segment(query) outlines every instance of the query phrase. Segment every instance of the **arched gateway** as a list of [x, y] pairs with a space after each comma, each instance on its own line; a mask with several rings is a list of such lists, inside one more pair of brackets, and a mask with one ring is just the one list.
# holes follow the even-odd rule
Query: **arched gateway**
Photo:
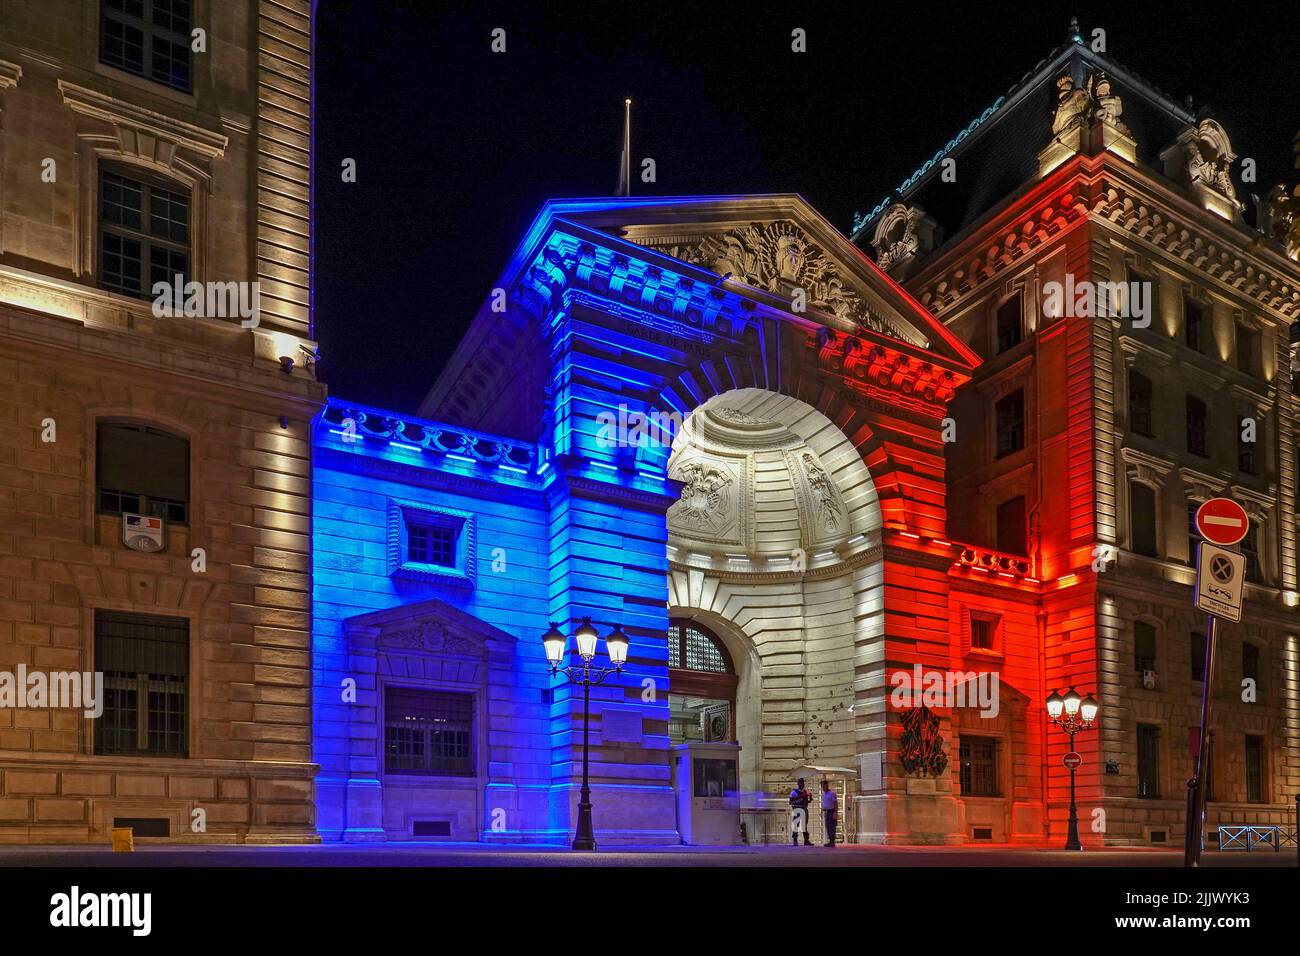
[[[950, 660], [949, 570], [956, 554], [946, 540], [942, 427], [948, 402], [979, 360], [797, 196], [551, 202], [538, 217], [422, 408], [423, 422], [332, 404], [320, 466], [359, 469], [345, 419], [363, 417], [361, 432], [416, 451], [386, 452], [385, 479], [441, 490], [437, 504], [402, 502], [409, 490], [390, 488], [399, 516], [387, 539], [401, 579], [404, 513], [422, 507], [460, 514], [433, 521], [472, 531], [478, 555], [459, 580], [438, 576], [375, 600], [385, 607], [409, 604], [438, 628], [454, 608], [486, 621], [484, 641], [464, 650], [479, 662], [466, 693], [483, 706], [459, 799], [483, 839], [560, 839], [571, 830], [581, 773], [581, 695], [547, 674], [538, 637], [552, 619], [569, 632], [586, 616], [603, 632], [618, 622], [633, 639], [628, 672], [593, 696], [593, 789], [599, 842], [677, 842], [668, 753], [691, 709], [674, 696], [712, 703], [711, 721], [742, 743], [741, 786], [755, 812], [770, 806], [802, 766], [834, 766], [851, 776], [853, 828], [864, 841], [958, 842], [962, 823], [949, 772], [915, 787], [900, 765], [901, 723], [887, 702], [889, 672], [917, 664], [947, 668]], [[347, 769], [318, 731], [322, 829], [328, 837], [399, 836], [443, 783], [399, 778], [378, 756]], [[668, 634], [693, 624], [712, 638], [734, 677], [734, 697], [710, 698], [724, 682], [695, 677], [670, 660]], [[349, 645], [346, 609], [326, 609], [338, 623], [318, 629], [318, 687], [334, 687]], [[448, 693], [447, 668], [379, 662], [375, 684], [397, 686], [403, 672], [432, 692]], [[364, 630], [367, 654], [386, 645], [370, 615]], [[499, 529], [487, 511], [517, 510]], [[410, 470], [437, 469], [436, 481]], [[475, 499], [501, 503], [474, 511]]]

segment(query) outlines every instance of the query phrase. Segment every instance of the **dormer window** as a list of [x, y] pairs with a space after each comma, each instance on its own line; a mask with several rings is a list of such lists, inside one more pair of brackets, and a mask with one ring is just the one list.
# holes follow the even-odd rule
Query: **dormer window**
[[100, 62], [183, 92], [191, 91], [191, 44], [192, 0], [100, 0]]

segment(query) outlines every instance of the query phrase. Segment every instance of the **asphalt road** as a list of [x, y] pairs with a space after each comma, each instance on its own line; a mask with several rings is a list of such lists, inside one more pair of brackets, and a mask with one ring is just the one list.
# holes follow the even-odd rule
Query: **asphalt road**
[[[410, 867], [581, 867], [604, 866], [649, 867], [761, 867], [765, 866], [860, 867], [1055, 867], [1064, 865], [1098, 867], [1182, 867], [1182, 850], [1110, 849], [1077, 853], [1016, 847], [915, 847], [841, 846], [833, 848], [776, 846], [713, 848], [677, 847], [613, 848], [593, 853], [574, 853], [562, 847], [504, 847], [461, 844], [391, 843], [382, 845], [242, 846], [140, 846], [132, 853], [114, 853], [107, 847], [0, 846], [0, 867]], [[1290, 848], [1280, 853], [1269, 851], [1205, 853], [1204, 867], [1297, 867], [1297, 854]]]

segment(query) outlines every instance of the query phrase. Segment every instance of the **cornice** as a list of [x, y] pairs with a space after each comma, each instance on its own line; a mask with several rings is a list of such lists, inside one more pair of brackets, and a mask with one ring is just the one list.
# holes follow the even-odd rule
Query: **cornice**
[[724, 567], [704, 566], [675, 559], [669, 559], [669, 570], [683, 572], [699, 572], [722, 582], [736, 584], [757, 584], [791, 582], [811, 580], [825, 580], [841, 577], [883, 557], [885, 547], [878, 543], [836, 562], [807, 569], [803, 571], [748, 571]]
[[1129, 164], [1104, 153], [1097, 157], [1077, 156], [1043, 180], [1026, 186], [1025, 190], [949, 243], [909, 286], [917, 290], [917, 298], [939, 314], [949, 311], [966, 297], [1078, 222], [1088, 220], [1137, 238], [1171, 258], [1188, 264], [1239, 296], [1244, 296], [1288, 323], [1300, 315], [1300, 278], [1286, 260], [1259, 244], [1250, 232], [1221, 220]]
[[1173, 357], [1155, 346], [1137, 337], [1129, 335], [1120, 335], [1116, 341], [1124, 355], [1125, 364], [1131, 366], [1139, 354], [1145, 359], [1158, 366], [1167, 366], [1175, 362]]
[[224, 154], [229, 141], [226, 136], [116, 98], [106, 94], [59, 79], [58, 86], [64, 105], [74, 112], [109, 124], [120, 130], [127, 130], [172, 143], [207, 159], [219, 158]]
[[18, 64], [5, 60], [0, 60], [0, 92], [14, 88], [19, 84], [23, 73], [22, 67]]

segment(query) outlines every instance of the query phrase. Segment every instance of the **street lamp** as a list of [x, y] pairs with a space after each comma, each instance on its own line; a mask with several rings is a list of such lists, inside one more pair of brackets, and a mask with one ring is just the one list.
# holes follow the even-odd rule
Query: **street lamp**
[[1069, 826], [1065, 850], [1079, 851], [1083, 849], [1079, 835], [1076, 799], [1075, 777], [1079, 759], [1074, 750], [1074, 738], [1076, 733], [1092, 728], [1099, 711], [1099, 703], [1091, 694], [1083, 698], [1071, 686], [1064, 696], [1054, 690], [1045, 702], [1050, 723], [1069, 735], [1069, 752], [1066, 762], [1070, 775]]
[[577, 665], [562, 665], [567, 646], [567, 639], [555, 622], [550, 622], [550, 629], [543, 635], [542, 640], [552, 675], [562, 672], [572, 683], [581, 684], [583, 691], [583, 771], [576, 830], [572, 848], [577, 851], [596, 851], [589, 784], [589, 688], [594, 685], [599, 685], [609, 678], [620, 674], [627, 661], [629, 639], [617, 623], [605, 638], [607, 652], [612, 666], [593, 668], [599, 634], [588, 617], [583, 617], [574, 637], [581, 663]]

